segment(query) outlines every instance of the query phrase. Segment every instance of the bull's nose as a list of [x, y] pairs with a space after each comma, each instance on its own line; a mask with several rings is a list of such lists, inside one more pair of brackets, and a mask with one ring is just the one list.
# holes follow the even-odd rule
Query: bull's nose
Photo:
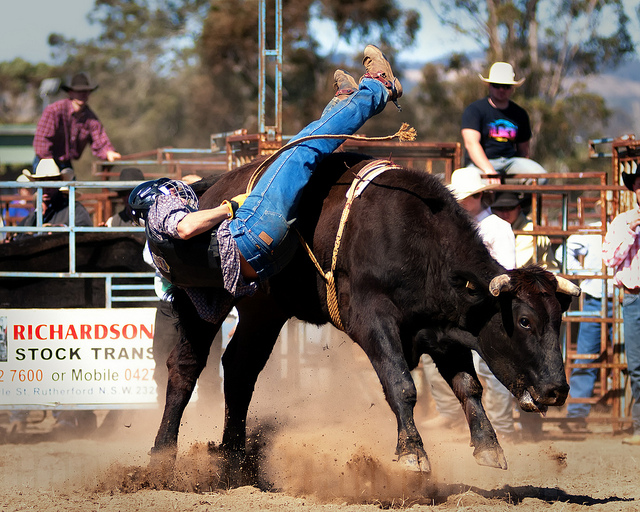
[[558, 385], [552, 386], [547, 389], [542, 393], [540, 403], [547, 405], [560, 406], [564, 404], [569, 393], [569, 386], [566, 382]]

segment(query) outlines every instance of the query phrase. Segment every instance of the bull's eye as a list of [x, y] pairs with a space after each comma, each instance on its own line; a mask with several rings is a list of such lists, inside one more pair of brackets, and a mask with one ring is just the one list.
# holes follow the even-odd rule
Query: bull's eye
[[527, 329], [527, 330], [531, 329], [531, 324], [528, 318], [524, 317], [521, 317], [519, 320], [519, 324], [523, 329]]

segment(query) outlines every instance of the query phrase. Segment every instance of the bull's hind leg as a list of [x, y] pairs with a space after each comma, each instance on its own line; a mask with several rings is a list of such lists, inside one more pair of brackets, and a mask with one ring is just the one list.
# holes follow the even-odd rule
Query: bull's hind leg
[[239, 321], [234, 334], [222, 358], [224, 372], [225, 422], [221, 447], [229, 464], [227, 478], [232, 486], [244, 484], [242, 472], [245, 454], [246, 432], [246, 420], [249, 406], [258, 376], [264, 367], [271, 353], [281, 329], [287, 318], [276, 304], [268, 297], [260, 292], [253, 296], [245, 299], [236, 306], [239, 312]]
[[421, 472], [430, 472], [430, 464], [414, 421], [413, 412], [417, 396], [415, 385], [402, 349], [400, 334], [396, 319], [397, 312], [395, 306], [385, 298], [370, 298], [358, 310], [359, 314], [352, 308], [348, 331], [353, 340], [361, 346], [369, 358], [381, 382], [386, 399], [397, 419], [398, 435], [396, 454], [401, 465], [409, 470]]
[[431, 355], [440, 373], [447, 382], [460, 402], [469, 426], [471, 439], [471, 444], [474, 448], [474, 456], [478, 464], [496, 468], [507, 469], [507, 463], [502, 449], [499, 444], [494, 430], [487, 416], [481, 401], [482, 395], [482, 388], [475, 371], [471, 351], [463, 347], [455, 347], [445, 352], [439, 351]]
[[178, 328], [179, 332], [179, 341], [170, 354], [167, 361], [168, 373], [168, 381], [166, 395], [166, 402], [163, 415], [151, 453], [151, 465], [172, 465], [175, 460], [177, 449], [177, 441], [180, 424], [183, 413], [190, 399], [199, 376], [206, 364], [212, 342], [222, 323], [212, 324], [201, 319], [189, 299], [183, 291], [177, 291], [174, 297], [174, 305], [179, 318]]

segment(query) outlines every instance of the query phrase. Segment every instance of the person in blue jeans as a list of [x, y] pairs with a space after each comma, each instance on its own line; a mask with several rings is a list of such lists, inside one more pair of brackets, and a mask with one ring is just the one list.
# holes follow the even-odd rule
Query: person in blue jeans
[[[602, 236], [598, 234], [574, 234], [569, 236], [566, 243], [567, 263], [567, 271], [580, 270], [595, 274], [602, 270]], [[606, 282], [601, 279], [585, 279], [580, 284], [583, 294], [583, 303], [582, 312], [586, 315], [593, 315], [595, 320], [599, 318], [602, 310], [603, 291], [607, 298], [607, 316], [612, 317], [612, 310], [613, 280], [607, 278]], [[577, 354], [598, 354], [601, 350], [601, 322], [580, 322], [577, 340]], [[570, 395], [574, 398], [588, 398], [592, 396], [598, 372], [597, 368], [574, 368], [571, 373], [570, 380]], [[566, 418], [586, 418], [590, 413], [591, 405], [587, 403], [568, 403]], [[564, 249], [560, 246], [556, 252], [556, 260], [562, 263]], [[585, 363], [589, 360], [577, 359], [574, 363]], [[602, 226], [599, 221], [592, 226]], [[584, 258], [581, 264], [579, 257]]]
[[623, 443], [640, 447], [640, 169], [636, 169], [634, 173], [622, 173], [622, 178], [625, 186], [635, 194], [636, 206], [619, 214], [612, 221], [607, 231], [603, 244], [603, 260], [607, 266], [614, 269], [614, 281], [624, 292], [622, 309], [624, 332], [624, 341], [629, 382], [634, 402], [631, 410], [633, 430], [633, 435], [623, 439]]
[[[271, 163], [249, 194], [243, 194], [212, 209], [198, 210], [198, 200], [191, 188], [179, 181], [163, 179], [141, 184], [132, 193], [129, 199], [132, 217], [145, 224], [147, 237], [155, 266], [174, 285], [185, 289], [202, 319], [215, 323], [224, 318], [237, 298], [254, 293], [258, 283], [276, 274], [292, 259], [298, 239], [288, 233], [295, 218], [302, 191], [320, 161], [339, 147], [344, 140], [321, 138], [302, 142], [287, 149]], [[311, 123], [295, 136], [292, 141], [311, 135], [352, 135], [371, 117], [381, 112], [389, 100], [395, 102], [402, 94], [402, 85], [394, 76], [389, 62], [377, 47], [369, 45], [365, 48], [363, 61], [366, 71], [358, 83], [346, 72], [337, 69], [334, 75], [336, 92], [319, 119]]]

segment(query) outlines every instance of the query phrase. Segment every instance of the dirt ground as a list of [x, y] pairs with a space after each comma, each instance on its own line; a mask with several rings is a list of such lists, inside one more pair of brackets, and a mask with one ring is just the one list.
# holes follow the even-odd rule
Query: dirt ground
[[[248, 424], [260, 454], [257, 477], [252, 484], [226, 490], [216, 453], [210, 453], [206, 442], [220, 443], [223, 414], [222, 403], [205, 406], [202, 400], [188, 406], [181, 428], [177, 466], [172, 475], [159, 475], [148, 471], [149, 452], [160, 419], [160, 411], [121, 411], [110, 434], [98, 431], [86, 438], [52, 439], [53, 421], [49, 413], [42, 422], [30, 424], [25, 434], [3, 444], [0, 462], [0, 512], [35, 511], [256, 511], [362, 512], [381, 509], [497, 511], [640, 511], [640, 448], [621, 444], [622, 435], [613, 435], [610, 425], [590, 424], [591, 433], [565, 434], [552, 422], [545, 422], [542, 439], [502, 443], [510, 468], [501, 470], [477, 466], [468, 443], [468, 432], [434, 428], [428, 424], [434, 412], [426, 399], [417, 405], [416, 417], [433, 470], [429, 476], [402, 473], [393, 462], [397, 426], [373, 373], [354, 371], [362, 361], [345, 347], [347, 373], [335, 365], [302, 371], [306, 377], [291, 387], [267, 372], [260, 377]], [[551, 413], [561, 417], [562, 409]], [[100, 422], [106, 412], [98, 412]]]

